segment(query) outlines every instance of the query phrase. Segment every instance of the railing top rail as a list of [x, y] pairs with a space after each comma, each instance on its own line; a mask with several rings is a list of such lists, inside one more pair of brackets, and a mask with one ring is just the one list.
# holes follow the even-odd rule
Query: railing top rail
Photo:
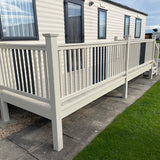
[[[59, 50], [64, 49], [78, 49], [92, 47], [108, 46], [109, 46], [113, 45], [111, 46], [118, 45], [123, 45], [127, 44], [127, 40], [124, 40], [122, 41], [106, 42], [107, 43], [103, 42], [95, 43], [97, 42], [93, 43], [82, 43], [66, 44], [62, 44], [58, 45], [58, 48]], [[134, 44], [135, 43], [152, 42], [155, 40], [151, 39], [144, 39], [142, 40], [132, 40], [129, 42]]]
[[[92, 43], [83, 43], [61, 44], [58, 45], [58, 50], [65, 49], [78, 49], [92, 47], [96, 47], [116, 45], [123, 45], [127, 44], [127, 41], [125, 40], [121, 41], [108, 42], [104, 43], [106, 42]], [[46, 45], [44, 44], [17, 44], [11, 43], [13, 44], [5, 43], [1, 43], [0, 46], [0, 48], [17, 49], [28, 49], [33, 50], [31, 49], [36, 50], [44, 50], [46, 49]], [[151, 42], [155, 40], [152, 39], [146, 39], [142, 40], [132, 40], [129, 42], [133, 44], [136, 43]]]
[[103, 42], [99, 43], [101, 42], [97, 43], [96, 42], [94, 43], [80, 43], [68, 44], [58, 45], [58, 49], [60, 50], [61, 49], [71, 49], [69, 48], [74, 49], [78, 49], [82, 48], [95, 47], [104, 46], [119, 45], [123, 45], [127, 44], [127, 41], [123, 41], [119, 42], [117, 41], [113, 41], [115, 42], [108, 42], [104, 43], [106, 42]]
[[153, 39], [144, 39], [140, 40], [131, 40], [130, 43], [142, 43], [145, 42], [143, 43], [148, 42], [152, 42], [156, 40]]
[[16, 49], [28, 49], [33, 50], [31, 49], [36, 50], [45, 50], [45, 46], [46, 48], [45, 44], [15, 44], [11, 43], [13, 44], [3, 43], [1, 45], [0, 43], [0, 48]]

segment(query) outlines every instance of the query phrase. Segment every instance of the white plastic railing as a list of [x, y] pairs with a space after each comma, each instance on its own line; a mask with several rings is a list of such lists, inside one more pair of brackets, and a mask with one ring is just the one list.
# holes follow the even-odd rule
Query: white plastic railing
[[[61, 96], [62, 98], [68, 96], [97, 84], [114, 77], [118, 77], [125, 74], [126, 70], [126, 61], [127, 49], [128, 45], [127, 41], [110, 43], [100, 44], [79, 44], [75, 45], [75, 44], [59, 46], [58, 49], [58, 54], [59, 60], [60, 74]], [[141, 44], [145, 42], [145, 52], [144, 63], [152, 60], [153, 40], [141, 40], [137, 41], [131, 41], [129, 45], [129, 70], [140, 65], [140, 60]]]
[[127, 98], [128, 86], [128, 81], [149, 70], [152, 79], [152, 72], [154, 68], [154, 61], [158, 59], [158, 48], [155, 44], [155, 40], [130, 40], [130, 36], [124, 41], [120, 41], [109, 43], [97, 43], [73, 44], [57, 45], [57, 35], [45, 34], [45, 45], [26, 45], [0, 44], [0, 90], [2, 120], [8, 121], [9, 117], [7, 103], [15, 105], [52, 120], [54, 150], [60, 151], [63, 147], [62, 119], [72, 113], [114, 89], [122, 85], [123, 85], [122, 97]]
[[45, 47], [45, 45], [13, 45], [1, 44], [0, 47], [0, 66], [1, 78], [2, 78], [0, 82], [1, 86], [5, 87], [9, 89], [20, 91], [26, 93], [27, 93], [40, 97], [49, 99], [49, 93], [48, 76], [47, 57]]

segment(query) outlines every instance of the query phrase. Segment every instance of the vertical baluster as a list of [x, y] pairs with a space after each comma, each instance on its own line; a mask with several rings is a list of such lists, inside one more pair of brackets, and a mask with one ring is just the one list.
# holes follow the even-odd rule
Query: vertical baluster
[[97, 58], [96, 56], [97, 60], [97, 83], [98, 83], [100, 79], [99, 72], [99, 55], [100, 57], [99, 51], [99, 47], [97, 47]]
[[8, 76], [6, 77], [8, 77], [9, 87], [12, 88], [12, 82], [10, 81], [12, 81], [11, 77], [10, 68], [8, 57], [9, 55], [7, 47], [5, 50], [5, 54], [4, 57], [5, 55], [5, 60], [7, 73]]
[[73, 85], [72, 72], [72, 53], [70, 48], [69, 53], [69, 70], [70, 84], [70, 94], [72, 94], [73, 90]]
[[125, 58], [126, 52], [124, 49], [126, 47], [122, 45], [121, 47], [121, 51], [123, 55], [123, 74], [125, 71], [125, 62], [126, 56]]
[[[27, 58], [28, 70], [29, 81], [30, 87], [30, 93], [33, 93], [33, 89], [32, 87], [33, 83], [32, 85], [31, 72], [30, 63], [29, 52], [31, 51], [27, 50], [26, 51]], [[41, 64], [40, 63], [40, 65], [41, 65]], [[41, 86], [41, 88], [42, 88], [42, 87]]]
[[85, 88], [85, 78], [86, 80], [85, 71], [85, 49], [86, 48], [82, 49], [82, 72], [83, 84], [83, 88]]
[[111, 46], [111, 77], [113, 77], [113, 46]]
[[[35, 54], [35, 50], [32, 50], [31, 58], [32, 68], [33, 75], [34, 79], [33, 78], [34, 83], [33, 81], [34, 85], [34, 91], [35, 93], [33, 94], [37, 95], [37, 90], [36, 77], [35, 65], [36, 61], [35, 63], [35, 56], [34, 58]], [[47, 97], [46, 96], [46, 98], [47, 98]]]
[[106, 48], [107, 52], [106, 55], [107, 53], [106, 58], [107, 58], [106, 61], [107, 65], [106, 66], [106, 77], [109, 78], [109, 46], [107, 46], [107, 50]]
[[113, 53], [112, 60], [113, 64], [112, 62], [113, 68], [113, 76], [115, 76], [115, 70], [116, 66], [115, 65], [115, 55], [116, 49], [116, 45], [114, 45], [113, 48]]
[[96, 47], [92, 48], [94, 49], [94, 83], [96, 83], [97, 75], [97, 57], [96, 59], [97, 56]]
[[115, 76], [117, 76], [118, 72], [118, 45], [115, 45], [115, 57], [114, 61], [116, 62], [114, 62], [115, 68]]
[[82, 80], [81, 67], [81, 51], [82, 50], [78, 49], [78, 69], [79, 77], [78, 75], [79, 79], [79, 90], [83, 89], [82, 88]]
[[120, 69], [119, 60], [119, 45], [117, 45], [116, 50], [116, 75], [120, 74], [119, 73], [119, 67]]
[[100, 62], [99, 67], [99, 77], [100, 75], [99, 80], [101, 83], [102, 79], [102, 47], [102, 46], [98, 48], [100, 48], [99, 57], [99, 64]]
[[4, 71], [5, 73], [4, 68], [4, 64], [2, 58], [3, 54], [2, 56], [2, 49], [1, 47], [0, 54], [0, 66], [1, 70], [2, 80], [4, 82], [2, 82], [4, 86], [6, 86], [5, 75]]
[[113, 47], [112, 60], [112, 66], [113, 70], [112, 71], [114, 77], [115, 75], [115, 67], [116, 69], [115, 62], [115, 55], [116, 49], [116, 45], [111, 46]]
[[40, 91], [42, 98], [43, 96], [43, 86], [42, 77], [42, 73], [41, 60], [42, 62], [41, 57], [41, 52], [42, 51], [38, 50], [38, 60], [39, 66], [38, 64], [39, 68], [39, 72], [40, 78], [39, 76], [40, 81], [40, 85], [39, 86], [41, 90], [41, 93]]
[[18, 62], [17, 58], [16, 54], [17, 56], [17, 49], [14, 49], [14, 54], [13, 52], [15, 61], [15, 66], [14, 66], [17, 74], [16, 75], [17, 80], [16, 78], [17, 84], [17, 89], [20, 90], [20, 78], [19, 80], [20, 75], [19, 74], [18, 64], [17, 60]]
[[124, 53], [123, 48], [124, 48], [126, 47], [122, 45], [121, 48], [121, 52], [123, 56], [122, 63], [122, 68], [124, 74], [125, 68], [125, 51]]
[[40, 95], [39, 90], [39, 86], [38, 73], [38, 66], [37, 68], [38, 63], [38, 59], [36, 55], [37, 55], [36, 51], [34, 49], [33, 54], [34, 63], [35, 73], [35, 77], [34, 75], [35, 79], [35, 92], [38, 97]]
[[117, 64], [116, 75], [119, 75], [120, 64], [119, 59], [120, 61], [119, 56], [120, 58], [119, 53], [119, 45], [117, 45], [117, 51], [116, 55], [117, 63], [116, 61]]
[[20, 73], [21, 77], [19, 78], [21, 78], [22, 90], [23, 92], [25, 87], [24, 84], [24, 78], [23, 80], [24, 76], [23, 78], [22, 64], [20, 55], [20, 53], [21, 55], [20, 50], [18, 50], [18, 59], [19, 63]]
[[123, 74], [125, 71], [125, 62], [126, 56], [125, 58], [126, 52], [126, 51], [122, 49], [124, 49], [126, 45], [124, 46], [122, 46], [121, 49], [123, 56]]
[[119, 52], [120, 64], [120, 70], [119, 70], [121, 74], [123, 71], [123, 53], [121, 51], [122, 44], [121, 46], [120, 44], [119, 48]]
[[109, 77], [113, 76], [112, 75], [112, 46], [110, 46], [109, 51], [109, 65], [110, 63], [109, 70], [110, 70], [109, 73], [110, 76]]
[[5, 53], [6, 55], [5, 50], [4, 48], [1, 49], [2, 55], [3, 66], [5, 78], [6, 83], [6, 87], [9, 87], [9, 80], [7, 74], [6, 64], [5, 59]]
[[109, 46], [106, 46], [106, 80], [109, 76]]
[[[65, 91], [66, 97], [69, 93], [68, 81], [68, 77], [67, 64], [68, 66], [67, 61], [67, 55], [66, 50], [63, 51], [64, 65], [64, 69], [65, 83]], [[69, 63], [69, 62], [68, 61], [68, 63]]]
[[63, 62], [62, 61], [63, 51], [61, 50], [59, 51], [58, 52], [58, 57], [59, 63], [59, 67], [60, 75], [59, 73], [60, 77], [60, 89], [61, 91], [60, 90], [61, 98], [64, 96], [64, 79], [63, 81], [64, 76], [62, 66]]
[[119, 45], [119, 66], [120, 64], [119, 69], [119, 74], [123, 73], [122, 72], [122, 61], [123, 55], [121, 53], [121, 45]]
[[112, 77], [116, 74], [114, 73], [115, 71], [115, 63], [114, 65], [115, 59], [115, 45], [113, 45], [112, 48]]
[[112, 77], [112, 46], [110, 46], [110, 56], [109, 54], [110, 58], [109, 56], [110, 61], [109, 59], [110, 65], [110, 77]]
[[105, 46], [103, 46], [103, 80], [107, 79], [106, 78], [106, 72], [105, 74], [106, 70], [106, 57]]
[[27, 55], [26, 50], [22, 50], [22, 56], [24, 67], [24, 76], [26, 87], [26, 91], [28, 94], [29, 90], [28, 82], [27, 71], [28, 71], [26, 57], [26, 53]]
[[77, 86], [78, 86], [77, 77], [78, 76], [77, 73], [77, 50], [74, 49], [73, 51], [74, 65], [74, 85], [75, 91], [74, 89], [75, 93], [78, 89]]
[[89, 76], [90, 76], [89, 71], [89, 48], [86, 48], [86, 87], [88, 87], [90, 82], [88, 81], [90, 81]]
[[111, 55], [110, 57], [111, 53], [111, 46], [108, 46], [108, 78], [110, 78], [111, 74], [111, 57], [110, 59]]
[[113, 48], [113, 76], [115, 76], [116, 64], [115, 66], [116, 56], [116, 45], [114, 45]]
[[121, 65], [120, 69], [120, 73], [124, 72], [123, 71], [123, 60], [124, 58], [122, 50], [121, 51], [122, 45], [120, 45], [120, 50], [119, 48], [120, 52], [120, 63]]
[[90, 83], [88, 84], [93, 85], [93, 64], [94, 66], [93, 61], [93, 49], [91, 46], [89, 49], [89, 69], [90, 73], [89, 78]]
[[[35, 77], [34, 76], [33, 65], [32, 60], [33, 60], [32, 56], [33, 58], [33, 50], [30, 50], [29, 55], [30, 69], [31, 80], [32, 90], [32, 94], [35, 94], [35, 80], [34, 82]], [[44, 65], [43, 61], [42, 64], [43, 66], [41, 67], [44, 67]], [[43, 56], [43, 51], [42, 54]], [[44, 73], [43, 74], [44, 76]], [[43, 79], [44, 81], [44, 78]], [[44, 84], [45, 84], [45, 83], [44, 82]]]
[[16, 89], [16, 85], [15, 74], [13, 62], [12, 51], [12, 49], [10, 49], [8, 50], [9, 54], [9, 59], [10, 63], [11, 73], [12, 79], [13, 89]]
[[119, 76], [120, 70], [120, 58], [119, 45], [117, 47], [117, 73]]
[[[47, 57], [46, 52], [47, 51], [43, 50], [43, 54], [44, 66], [44, 74], [45, 82], [45, 86], [46, 98], [49, 98], [49, 88], [48, 77], [48, 72], [47, 63], [47, 59], [46, 55]], [[60, 55], [63, 56], [63, 55], [64, 54]]]

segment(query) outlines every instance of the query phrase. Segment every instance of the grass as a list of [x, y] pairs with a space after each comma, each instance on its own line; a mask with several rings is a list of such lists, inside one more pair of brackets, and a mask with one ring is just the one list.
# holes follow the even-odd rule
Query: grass
[[139, 99], [135, 103], [129, 107], [121, 114], [102, 132], [82, 151], [73, 159], [76, 160], [160, 160], [160, 80], [148, 91]]

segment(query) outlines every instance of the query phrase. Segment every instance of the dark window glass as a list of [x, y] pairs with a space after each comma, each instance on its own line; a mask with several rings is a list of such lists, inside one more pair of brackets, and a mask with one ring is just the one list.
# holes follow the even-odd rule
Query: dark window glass
[[106, 11], [101, 9], [99, 9], [98, 12], [98, 38], [101, 39], [105, 39], [106, 37]]
[[125, 16], [124, 30], [124, 35], [126, 35], [124, 36], [129, 35], [130, 25], [130, 17], [129, 16]]
[[142, 20], [140, 19], [136, 19], [135, 30], [135, 38], [140, 38], [141, 34], [141, 26]]
[[73, 4], [72, 1], [66, 1], [66, 16], [65, 21], [66, 19], [65, 23], [66, 21], [65, 25], [66, 29], [66, 42], [69, 43], [80, 43], [84, 41], [83, 38], [83, 4], [81, 0], [81, 2], [79, 1], [73, 1]]
[[6, 38], [21, 39], [30, 38], [32, 39], [37, 38], [38, 33], [37, 32], [37, 27], [35, 14], [34, 7], [35, 7], [34, 0], [0, 0], [0, 8], [1, 26], [2, 28], [1, 35], [2, 33], [1, 38], [8, 39]]

